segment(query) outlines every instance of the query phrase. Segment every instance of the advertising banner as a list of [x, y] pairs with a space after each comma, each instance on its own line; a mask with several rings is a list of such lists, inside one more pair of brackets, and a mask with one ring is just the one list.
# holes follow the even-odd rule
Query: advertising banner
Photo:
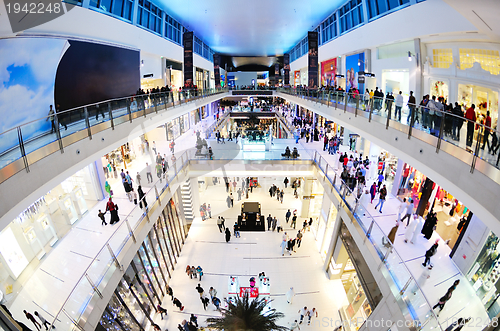
[[329, 60], [321, 62], [321, 86], [335, 86], [336, 84], [337, 64], [337, 58], [334, 58]]
[[318, 88], [318, 33], [309, 31], [308, 34], [308, 45], [309, 49], [308, 54], [308, 84], [309, 88]]
[[220, 73], [220, 56], [219, 54], [215, 54], [213, 55], [214, 69], [214, 73], [215, 87], [217, 88], [221, 86]]
[[284, 54], [283, 60], [284, 64], [284, 85], [286, 86], [290, 85], [289, 78], [290, 80], [290, 69], [289, 58], [289, 54]]
[[184, 32], [183, 36], [184, 56], [184, 85], [194, 85], [193, 74], [193, 32]]
[[244, 297], [246, 293], [249, 297], [250, 298], [256, 298], [259, 296], [259, 292], [258, 288], [254, 287], [240, 287], [240, 292], [239, 296], [242, 297]]
[[[364, 53], [357, 53], [359, 54], [354, 54], [346, 57], [346, 76], [345, 74], [346, 82], [346, 90], [348, 91], [354, 88], [358, 89], [359, 93], [362, 94], [364, 93], [364, 80], [365, 62]], [[360, 76], [364, 78], [360, 79]]]
[[295, 86], [300, 85], [300, 70], [296, 71], [294, 71], [294, 84]]
[[275, 86], [278, 86], [279, 84], [279, 78], [280, 74], [279, 69], [279, 62], [278, 62], [276, 63], [275, 64]]

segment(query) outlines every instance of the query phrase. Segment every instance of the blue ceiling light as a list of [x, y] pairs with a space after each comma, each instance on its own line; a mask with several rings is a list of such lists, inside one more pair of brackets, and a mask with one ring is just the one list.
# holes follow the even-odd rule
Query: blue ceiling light
[[225, 0], [216, 0], [208, 2], [209, 9], [206, 0], [190, 0], [188, 7], [184, 1], [157, 0], [157, 4], [181, 23], [192, 31], [217, 53], [246, 56], [268, 56], [281, 55], [283, 51], [287, 51], [306, 35], [308, 30], [316, 26], [343, 4], [345, 0], [312, 0], [306, 1], [300, 0], [277, 0], [273, 1], [257, 0], [250, 2], [246, 0], [236, 0], [229, 2]]

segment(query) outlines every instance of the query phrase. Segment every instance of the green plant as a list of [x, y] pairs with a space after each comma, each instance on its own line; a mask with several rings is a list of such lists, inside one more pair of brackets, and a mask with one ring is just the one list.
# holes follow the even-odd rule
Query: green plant
[[273, 308], [265, 312], [264, 311], [268, 302], [264, 299], [257, 300], [259, 299], [250, 300], [248, 296], [241, 298], [237, 298], [235, 303], [228, 302], [228, 309], [221, 309], [222, 317], [216, 318], [208, 318], [207, 320], [209, 328], [213, 328], [218, 330], [233, 331], [267, 331], [276, 330], [283, 331], [288, 330], [288, 328], [276, 324], [277, 320], [284, 317], [283, 313], [277, 311]]

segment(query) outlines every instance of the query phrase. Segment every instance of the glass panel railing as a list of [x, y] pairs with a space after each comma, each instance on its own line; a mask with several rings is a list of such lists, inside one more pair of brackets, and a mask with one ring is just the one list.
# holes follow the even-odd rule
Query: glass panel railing
[[[16, 169], [16, 171], [6, 171], [0, 179], [3, 181], [31, 164], [56, 151], [55, 146], [44, 150], [42, 148], [60, 139], [64, 139], [58, 146], [63, 148], [89, 136], [95, 129], [88, 129], [106, 122], [110, 122], [113, 118], [113, 125], [119, 125], [135, 118], [166, 109], [166, 106], [174, 107], [174, 100], [179, 104], [180, 97], [183, 102], [228, 91], [223, 89], [216, 90], [176, 92], [164, 92], [146, 95], [141, 95], [111, 100], [57, 112], [53, 117], [47, 116], [22, 125], [0, 134], [0, 169], [21, 158], [24, 150], [27, 157]], [[99, 131], [109, 128], [111, 124], [107, 126], [101, 126]], [[33, 156], [29, 154], [41, 150]], [[52, 126], [52, 117], [55, 121]]]
[[[487, 120], [485, 115], [479, 113], [475, 110], [468, 109], [470, 119], [464, 118], [467, 110], [457, 104], [454, 106], [450, 104], [445, 105], [438, 101], [424, 101], [415, 105], [406, 103], [401, 106], [397, 101], [386, 96], [382, 98], [374, 97], [367, 103], [364, 95], [348, 94], [342, 91], [323, 90], [315, 91], [310, 89], [292, 88], [281, 88], [277, 91], [301, 98], [326, 104], [330, 107], [344, 110], [357, 116], [369, 117], [371, 121], [393, 128], [402, 132], [410, 138], [412, 136], [436, 147], [436, 151], [442, 149], [471, 166], [471, 171], [477, 169], [494, 180], [498, 180], [498, 174], [490, 168], [484, 168], [485, 164], [498, 168], [500, 161], [498, 143], [494, 149], [492, 143], [494, 139], [498, 140], [499, 133], [493, 126], [492, 120]], [[470, 154], [470, 157], [466, 157], [463, 152], [450, 149], [450, 144]], [[485, 163], [476, 163], [477, 158]], [[492, 137], [495, 130], [495, 138]]]
[[19, 142], [19, 129], [13, 129], [0, 134], [0, 148], [5, 151], [0, 157], [0, 169], [15, 161], [21, 158], [21, 150]]

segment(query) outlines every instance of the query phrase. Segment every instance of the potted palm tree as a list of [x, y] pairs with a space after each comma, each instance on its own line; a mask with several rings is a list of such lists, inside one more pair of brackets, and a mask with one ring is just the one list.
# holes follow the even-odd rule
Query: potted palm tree
[[257, 299], [252, 300], [251, 301], [247, 295], [242, 298], [237, 298], [235, 303], [229, 302], [228, 300], [228, 308], [224, 309], [221, 309], [222, 317], [207, 319], [208, 328], [227, 331], [269, 331], [274, 330], [281, 331], [290, 330], [286, 327], [282, 326], [276, 324], [277, 320], [284, 317], [283, 313], [277, 311], [273, 308], [265, 311], [265, 308], [268, 302], [264, 299], [257, 300]]

